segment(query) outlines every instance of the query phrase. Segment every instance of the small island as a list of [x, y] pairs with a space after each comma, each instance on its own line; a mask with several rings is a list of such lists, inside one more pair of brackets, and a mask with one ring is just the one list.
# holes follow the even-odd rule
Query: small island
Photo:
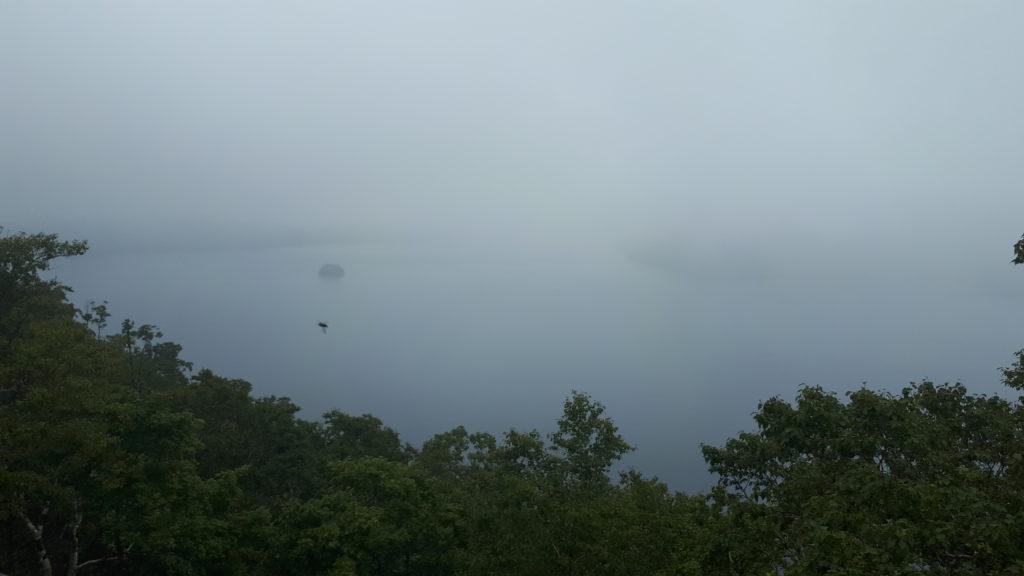
[[345, 273], [344, 269], [339, 264], [325, 264], [319, 268], [318, 275], [322, 278], [331, 279], [335, 279], [344, 277]]

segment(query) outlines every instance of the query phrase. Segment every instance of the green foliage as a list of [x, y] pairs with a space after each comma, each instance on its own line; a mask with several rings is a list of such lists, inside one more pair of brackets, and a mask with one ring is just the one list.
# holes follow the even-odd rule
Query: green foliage
[[19, 292], [23, 293], [29, 289], [39, 286], [61, 286], [55, 280], [42, 280], [40, 274], [48, 270], [52, 261], [58, 258], [82, 255], [87, 251], [87, 243], [80, 241], [59, 241], [57, 234], [30, 234], [20, 233], [3, 236], [3, 227], [0, 227], [0, 290], [0, 294], [10, 297]]
[[172, 411], [164, 402], [139, 397], [118, 381], [122, 371], [109, 346], [95, 340], [79, 326], [47, 324], [33, 328], [30, 338], [20, 342], [13, 359], [29, 385], [15, 400], [0, 407], [0, 506], [8, 518], [15, 518], [40, 528], [54, 565], [69, 574], [78, 557], [115, 557], [126, 554], [128, 546], [158, 565], [177, 562], [180, 555], [176, 530], [191, 514], [191, 486], [200, 480], [195, 474], [196, 422], [189, 413]]
[[285, 398], [269, 397], [256, 399], [251, 396], [251, 385], [245, 381], [220, 377], [208, 370], [201, 370], [186, 384], [170, 395], [173, 404], [193, 414], [202, 424], [199, 435], [202, 446], [197, 457], [198, 470], [204, 478], [213, 477], [223, 472], [243, 469], [247, 472], [240, 477], [250, 496], [264, 503], [282, 497], [307, 497], [314, 493], [320, 482], [317, 478], [324, 461], [315, 425], [297, 418], [298, 407]]
[[320, 432], [328, 455], [332, 458], [343, 459], [367, 457], [378, 457], [397, 462], [408, 462], [415, 452], [409, 445], [403, 444], [395, 431], [384, 426], [382, 421], [372, 415], [352, 416], [333, 409], [325, 414]]
[[562, 467], [563, 481], [580, 484], [589, 487], [606, 483], [608, 470], [612, 464], [632, 449], [618, 434], [617, 428], [611, 419], [603, 416], [604, 406], [583, 394], [575, 392], [565, 401], [562, 418], [558, 422], [558, 430], [551, 437], [552, 449], [563, 456], [557, 463]]
[[74, 308], [64, 299], [68, 288], [55, 280], [42, 279], [39, 275], [47, 270], [54, 259], [82, 255], [87, 249], [86, 242], [61, 242], [54, 234], [41, 234], [29, 235], [22, 233], [4, 236], [0, 227], [0, 401], [18, 392], [18, 382], [12, 382], [8, 372], [13, 345], [36, 323], [57, 320], [68, 320], [74, 315]]
[[181, 346], [172, 342], [160, 342], [163, 335], [156, 326], [145, 324], [137, 327], [131, 319], [122, 320], [120, 333], [109, 337], [110, 342], [121, 349], [128, 370], [127, 374], [130, 385], [140, 392], [169, 391], [183, 386], [187, 380], [182, 371], [191, 369], [191, 364], [179, 358]]
[[414, 464], [444, 482], [436, 490], [459, 510], [458, 527], [457, 574], [666, 574], [674, 551], [677, 499], [660, 481], [643, 479], [638, 473], [625, 474], [619, 483], [614, 485], [606, 472], [629, 448], [610, 419], [604, 416], [604, 407], [584, 394], [574, 393], [566, 400], [557, 430], [546, 439], [537, 431], [505, 433], [500, 441], [489, 434], [470, 434], [462, 427], [438, 435], [425, 443]]
[[[304, 421], [289, 398], [254, 397], [249, 383], [193, 369], [154, 326], [123, 320], [119, 333], [103, 334], [111, 315], [106, 301], [77, 312], [66, 300], [68, 288], [41, 276], [54, 258], [83, 254], [85, 242], [60, 242], [54, 234], [0, 236], [0, 572], [5, 574], [230, 575], [539, 575], [797, 575], [1024, 574], [1024, 409], [1020, 402], [970, 394], [962, 385], [915, 384], [896, 394], [861, 389], [841, 397], [814, 386], [801, 389], [792, 403], [775, 397], [758, 405], [754, 430], [702, 451], [718, 482], [707, 494], [684, 495], [634, 471], [610, 474], [630, 448], [600, 402], [573, 391], [551, 433], [512, 430], [498, 436], [455, 427], [413, 449], [377, 417], [329, 411], [317, 422]], [[1008, 387], [1024, 391], [1024, 349], [1002, 374]], [[1024, 263], [1024, 239], [1015, 246], [1016, 263]]]
[[704, 446], [705, 458], [720, 480], [712, 496], [716, 505], [728, 514], [732, 530], [757, 537], [759, 553], [750, 559], [748, 547], [725, 546], [733, 561], [719, 572], [785, 568], [786, 574], [918, 574], [923, 566], [947, 574], [1003, 573], [1016, 569], [1024, 536], [1024, 514], [1021, 486], [1022, 411], [1002, 399], [970, 395], [962, 385], [937, 386], [927, 382], [907, 388], [898, 396], [863, 389], [849, 394], [847, 403], [817, 387], [802, 389], [794, 406], [777, 398], [763, 403], [754, 417], [759, 430], [728, 441], [722, 448]]
[[294, 539], [287, 547], [287, 564], [278, 568], [280, 574], [440, 574], [451, 574], [455, 516], [455, 510], [439, 497], [436, 482], [416, 468], [381, 458], [355, 458], [335, 462], [329, 468], [329, 485], [320, 496], [297, 505], [288, 512], [285, 520], [286, 532]]
[[86, 310], [78, 312], [81, 319], [88, 326], [93, 326], [95, 335], [101, 339], [103, 330], [107, 325], [107, 321], [111, 315], [108, 309], [108, 302], [104, 300], [102, 304], [97, 304], [93, 301], [90, 301]]
[[1016, 358], [1016, 362], [1008, 368], [1002, 368], [1003, 377], [1003, 381], [1006, 386], [1017, 390], [1024, 391], [1024, 349], [1015, 353]]

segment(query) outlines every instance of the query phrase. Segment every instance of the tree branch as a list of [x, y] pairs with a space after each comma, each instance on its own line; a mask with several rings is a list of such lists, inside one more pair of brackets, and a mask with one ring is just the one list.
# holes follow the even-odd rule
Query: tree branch
[[83, 562], [77, 565], [77, 569], [81, 570], [83, 568], [93, 565], [109, 561], [118, 560], [119, 557], [117, 555], [113, 555], [107, 557], [94, 559]]
[[[41, 523], [38, 525], [33, 522], [23, 510], [16, 508], [15, 513], [21, 518], [25, 525], [32, 535], [33, 542], [35, 546], [40, 568], [40, 573], [44, 576], [52, 576], [52, 565], [43, 538], [43, 533], [44, 525]], [[42, 517], [48, 513], [48, 507], [42, 508]]]

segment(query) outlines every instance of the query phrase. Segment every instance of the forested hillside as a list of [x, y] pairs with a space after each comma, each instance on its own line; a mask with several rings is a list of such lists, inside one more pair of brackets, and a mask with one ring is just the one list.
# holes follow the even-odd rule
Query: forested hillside
[[[921, 382], [896, 394], [860, 389], [840, 397], [813, 386], [800, 388], [793, 403], [776, 397], [757, 404], [752, 431], [702, 451], [718, 485], [704, 494], [680, 494], [637, 471], [612, 477], [609, 470], [631, 448], [597, 399], [573, 392], [551, 434], [515, 429], [498, 436], [455, 427], [413, 448], [376, 417], [332, 411], [313, 422], [296, 417], [299, 408], [284, 397], [253, 397], [249, 383], [193, 368], [154, 326], [127, 322], [111, 327], [106, 302], [78, 311], [67, 299], [68, 287], [44, 277], [51, 260], [83, 255], [87, 245], [48, 235], [0, 235], [0, 573], [11, 575], [187, 574], [202, 575], [585, 575], [1024, 574], [1024, 410], [1018, 395], [1024, 388], [1024, 350], [1004, 372], [1010, 399], [972, 395], [962, 386]], [[1016, 263], [1024, 263], [1024, 239], [1015, 246]]]

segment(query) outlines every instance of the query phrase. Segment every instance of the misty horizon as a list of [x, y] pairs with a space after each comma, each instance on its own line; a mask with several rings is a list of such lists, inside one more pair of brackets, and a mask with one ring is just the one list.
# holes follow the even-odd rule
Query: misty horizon
[[[572, 388], [603, 401], [637, 451], [626, 462], [683, 489], [703, 488], [709, 481], [698, 448], [748, 428], [759, 399], [793, 396], [803, 383], [843, 392], [862, 384], [895, 391], [912, 381], [963, 382], [975, 393], [1001, 393], [998, 370], [1020, 346], [1024, 279], [1007, 264], [1024, 208], [1024, 72], [1017, 62], [1024, 5], [1012, 2], [723, 3], [655, 2], [639, 7], [610, 2], [484, 4], [456, 1], [424, 5], [381, 3], [186, 2], [173, 4], [8, 2], [0, 8], [0, 223], [6, 231], [49, 232], [90, 241], [91, 253], [56, 266], [75, 303], [108, 300], [115, 317], [156, 324], [198, 365], [253, 382], [256, 393], [292, 397], [310, 419], [331, 408], [377, 415], [414, 444], [456, 425], [492, 431], [546, 426]], [[345, 278], [327, 285], [315, 273], [326, 262], [344, 266]]]

